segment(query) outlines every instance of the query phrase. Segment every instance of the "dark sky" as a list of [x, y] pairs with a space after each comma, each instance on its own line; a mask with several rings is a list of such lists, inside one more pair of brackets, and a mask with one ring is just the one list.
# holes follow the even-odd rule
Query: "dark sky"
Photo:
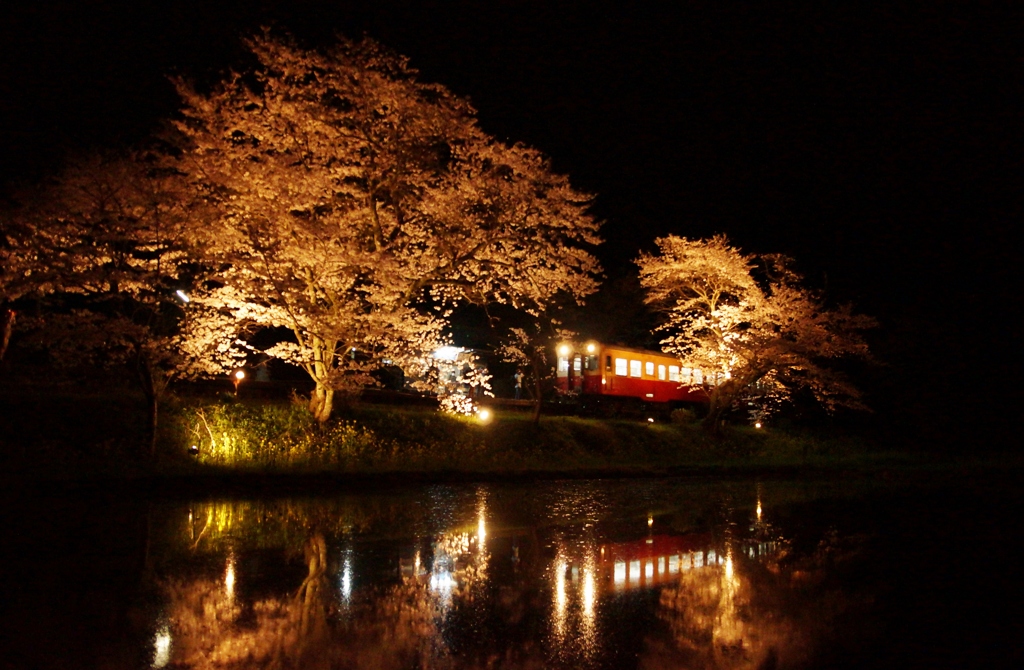
[[875, 346], [889, 361], [878, 395], [897, 393], [909, 413], [932, 413], [940, 402], [962, 421], [978, 411], [1000, 416], [1015, 412], [1020, 393], [999, 390], [1020, 378], [1018, 245], [1013, 231], [1022, 214], [1022, 107], [1024, 80], [1021, 18], [989, 3], [812, 3], [766, 8], [763, 3], [698, 2], [600, 8], [597, 3], [517, 2], [401, 2], [237, 1], [214, 3], [196, 0], [163, 3], [160, 10], [129, 2], [14, 2], [0, 13], [0, 181], [31, 179], [54, 167], [66, 151], [136, 140], [176, 108], [167, 73], [214, 77], [240, 55], [239, 38], [266, 24], [287, 30], [309, 45], [324, 44], [337, 30], [354, 38], [366, 33], [408, 56], [423, 75], [473, 99], [484, 129], [503, 139], [523, 141], [544, 150], [578, 187], [598, 194], [595, 213], [606, 222], [603, 259], [613, 277], [631, 271], [630, 260], [666, 232], [698, 237], [724, 231], [744, 250], [792, 254], [814, 285], [881, 318]]

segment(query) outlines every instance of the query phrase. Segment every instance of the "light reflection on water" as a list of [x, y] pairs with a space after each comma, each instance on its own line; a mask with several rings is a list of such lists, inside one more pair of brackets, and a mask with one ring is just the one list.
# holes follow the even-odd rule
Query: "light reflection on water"
[[[643, 668], [870, 667], [878, 658], [920, 658], [922, 666], [970, 667], [1013, 651], [1014, 620], [992, 615], [1020, 599], [1009, 581], [1020, 553], [1004, 531], [1016, 520], [1000, 510], [1018, 510], [1019, 487], [899, 486], [878, 479], [853, 482], [699, 482], [680, 480], [565, 482], [477, 486], [436, 486], [301, 499], [178, 502], [160, 499], [125, 502], [116, 498], [73, 496], [53, 501], [39, 497], [7, 507], [0, 645], [10, 667], [209, 668]], [[993, 569], [978, 570], [974, 558], [981, 555]], [[985, 533], [964, 521], [987, 524]]]
[[[153, 638], [152, 667], [225, 667], [240, 663], [271, 666], [287, 657], [294, 664], [327, 663], [323, 667], [403, 667], [409, 664], [466, 668], [497, 661], [510, 666], [538, 664], [577, 667], [618, 665], [612, 640], [639, 621], [622, 621], [622, 609], [637, 608], [631, 598], [653, 603], [639, 614], [646, 628], [637, 635], [688, 637], [682, 630], [695, 623], [710, 633], [711, 645], [743, 645], [758, 637], [741, 618], [743, 570], [771, 561], [785, 542], [766, 525], [759, 490], [743, 513], [732, 499], [708, 501], [705, 511], [751, 519], [750, 537], [723, 541], [716, 531], [725, 520], [695, 525], [692, 513], [659, 513], [657, 529], [649, 511], [621, 517], [605, 502], [606, 490], [573, 482], [562, 499], [550, 490], [528, 503], [497, 488], [432, 487], [422, 501], [393, 501], [421, 512], [396, 528], [390, 524], [393, 512], [387, 499], [363, 500], [198, 503], [182, 511], [169, 510], [171, 530], [177, 514], [186, 524], [186, 532], [172, 533], [163, 547], [167, 554], [160, 585], [167, 625]], [[219, 557], [223, 572], [219, 587], [205, 578], [201, 559]], [[686, 605], [701, 615], [679, 617], [679, 606], [702, 592], [702, 603]], [[243, 558], [254, 551], [262, 557], [251, 576]], [[549, 621], [546, 635], [534, 628], [533, 621]], [[550, 592], [547, 604], [536, 596]]]

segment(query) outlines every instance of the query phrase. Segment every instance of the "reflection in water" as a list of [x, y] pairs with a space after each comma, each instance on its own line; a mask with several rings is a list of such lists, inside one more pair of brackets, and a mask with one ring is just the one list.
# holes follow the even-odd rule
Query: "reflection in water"
[[[166, 550], [190, 559], [170, 563], [160, 583], [167, 625], [155, 628], [152, 667], [211, 668], [234, 667], [582, 667], [616, 665], [658, 667], [754, 667], [763, 662], [801, 663], [813, 647], [811, 627], [778, 609], [793, 585], [779, 559], [789, 545], [763, 519], [760, 487], [756, 492], [755, 523], [750, 523], [755, 491], [748, 488], [744, 504], [736, 508], [728, 498], [707, 502], [704, 515], [717, 521], [695, 525], [696, 512], [658, 510], [658, 529], [642, 506], [629, 521], [618, 521], [596, 495], [573, 483], [565, 500], [541, 499], [542, 509], [523, 504], [520, 495], [502, 505], [500, 490], [433, 487], [424, 505], [359, 499], [261, 504], [244, 502], [197, 504], [177, 518], [188, 520], [185, 534], [178, 531]], [[635, 628], [636, 649], [619, 651], [621, 637]], [[405, 515], [405, 525], [388, 525], [398, 509]], [[209, 572], [207, 556], [221, 568]]]
[[162, 668], [166, 666], [170, 659], [171, 638], [169, 629], [165, 624], [157, 632], [154, 639], [154, 650], [152, 668]]
[[235, 579], [235, 557], [233, 552], [228, 555], [226, 566], [224, 581], [226, 594], [229, 600], [233, 599], [234, 595]]
[[350, 548], [346, 548], [343, 553], [340, 584], [341, 602], [346, 606], [351, 603], [353, 580], [353, 550]]

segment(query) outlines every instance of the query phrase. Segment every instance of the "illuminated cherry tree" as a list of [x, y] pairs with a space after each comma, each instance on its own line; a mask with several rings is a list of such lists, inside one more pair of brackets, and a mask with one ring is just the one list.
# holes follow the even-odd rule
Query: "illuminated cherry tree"
[[561, 321], [546, 311], [530, 319], [530, 323], [508, 329], [497, 351], [504, 359], [516, 365], [532, 389], [533, 410], [532, 422], [539, 423], [543, 402], [544, 388], [553, 385], [557, 358], [556, 348], [559, 343], [571, 342], [579, 335], [574, 331], [564, 328]]
[[188, 294], [177, 292], [200, 273], [186, 247], [185, 222], [193, 213], [177, 175], [160, 167], [156, 156], [143, 151], [124, 156], [93, 156], [74, 162], [38, 192], [27, 197], [24, 207], [3, 217], [3, 243], [0, 253], [0, 297], [12, 304], [27, 296], [42, 299], [44, 307], [37, 316], [18, 319], [38, 343], [46, 347], [56, 364], [80, 366], [128, 366], [147, 399], [150, 453], [154, 449], [159, 402], [171, 379], [216, 374], [234, 365], [243, 352], [235, 346], [232, 315], [184, 303]]
[[843, 376], [825, 367], [828, 361], [845, 357], [868, 357], [868, 349], [859, 332], [874, 325], [872, 318], [853, 314], [849, 306], [827, 310], [819, 296], [801, 286], [802, 278], [791, 268], [791, 260], [779, 255], [750, 256], [732, 247], [723, 235], [702, 241], [670, 236], [656, 240], [660, 252], [639, 258], [641, 284], [647, 291], [646, 300], [664, 315], [660, 329], [668, 335], [662, 342], [665, 350], [679, 357], [682, 367], [701, 371], [700, 381], [711, 400], [705, 427], [717, 432], [723, 412], [742, 402], [756, 400], [760, 407], [789, 397], [796, 389], [807, 388], [830, 411], [839, 406], [863, 408], [858, 391]]
[[532, 312], [543, 308], [559, 291], [579, 298], [593, 291], [597, 264], [585, 246], [598, 243], [596, 222], [587, 213], [590, 197], [573, 189], [565, 176], [554, 174], [541, 154], [527, 147], [500, 143], [479, 130], [471, 104], [438, 85], [420, 82], [407, 60], [370, 41], [341, 41], [326, 53], [308, 51], [265, 35], [249, 41], [257, 65], [249, 71], [234, 73], [209, 92], [178, 82], [184, 106], [178, 127], [185, 140], [180, 168], [216, 216], [193, 229], [196, 244], [223, 273], [215, 300], [228, 307], [242, 323], [289, 330], [291, 336], [266, 352], [301, 366], [316, 384], [309, 407], [321, 422], [330, 417], [335, 391], [366, 383], [369, 371], [388, 360], [415, 376], [427, 353], [440, 343], [450, 309], [461, 302], [502, 303]]

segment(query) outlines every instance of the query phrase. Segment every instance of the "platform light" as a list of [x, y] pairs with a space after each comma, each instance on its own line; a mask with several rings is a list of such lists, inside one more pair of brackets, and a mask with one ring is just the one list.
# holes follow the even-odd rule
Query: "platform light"
[[586, 347], [586, 351], [591, 354], [593, 354], [594, 353], [596, 349], [596, 345], [593, 343], [588, 343]]
[[185, 303], [190, 303], [190, 298], [184, 291], [179, 289], [180, 290], [176, 290], [176, 295]]
[[568, 357], [572, 350], [568, 344], [561, 344], [558, 348], [558, 354], [563, 357]]

